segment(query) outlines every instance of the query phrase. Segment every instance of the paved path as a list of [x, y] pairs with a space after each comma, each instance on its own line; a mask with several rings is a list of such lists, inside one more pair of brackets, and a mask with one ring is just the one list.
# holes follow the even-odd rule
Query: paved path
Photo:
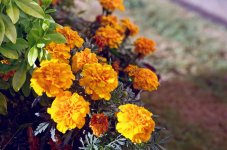
[[178, 3], [184, 6], [201, 14], [206, 17], [211, 18], [213, 21], [221, 23], [226, 25], [227, 27], [227, 0], [170, 0]]

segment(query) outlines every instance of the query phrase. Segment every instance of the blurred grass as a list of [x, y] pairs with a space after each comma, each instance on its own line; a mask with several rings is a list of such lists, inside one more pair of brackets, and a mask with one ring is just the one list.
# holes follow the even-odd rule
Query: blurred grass
[[227, 70], [227, 65], [226, 67], [227, 59], [227, 45], [225, 44], [227, 37], [227, 33], [225, 28], [207, 21], [196, 15], [183, 9], [179, 6], [171, 3], [165, 0], [143, 0], [139, 1], [133, 0], [126, 0], [126, 5], [130, 8], [129, 14], [134, 17], [134, 19], [140, 27], [142, 29], [141, 34], [147, 36], [156, 40], [158, 44], [158, 51], [152, 56], [147, 59], [156, 66], [159, 72], [163, 74], [168, 74], [172, 72], [184, 75], [190, 74], [195, 75], [204, 72], [213, 72], [221, 70]]

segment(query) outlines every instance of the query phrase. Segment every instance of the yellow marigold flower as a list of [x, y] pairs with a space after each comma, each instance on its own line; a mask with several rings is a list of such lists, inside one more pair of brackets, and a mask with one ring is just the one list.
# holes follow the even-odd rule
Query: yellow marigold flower
[[157, 75], [149, 69], [144, 68], [141, 68], [137, 69], [137, 70], [134, 75], [133, 86], [135, 89], [144, 90], [150, 91], [157, 90], [157, 88], [159, 85], [159, 83]]
[[126, 32], [128, 32], [129, 35], [134, 36], [137, 34], [138, 34], [139, 30], [138, 26], [137, 26], [134, 24], [128, 19], [122, 19], [121, 22], [123, 27]]
[[116, 9], [120, 9], [118, 10], [124, 11], [125, 9], [123, 2], [123, 0], [100, 0], [100, 2], [103, 8], [110, 11], [114, 11]]
[[111, 48], [118, 48], [121, 43], [122, 43], [123, 37], [115, 28], [108, 26], [104, 27], [99, 28], [96, 32], [96, 35], [94, 36], [103, 38], [107, 41], [105, 41], [105, 46], [109, 46]]
[[108, 117], [106, 116], [102, 113], [103, 114], [94, 114], [91, 119], [90, 123], [90, 127], [92, 130], [94, 135], [98, 136], [99, 137], [106, 132], [107, 132], [108, 128]]
[[82, 69], [85, 64], [97, 63], [98, 61], [98, 60], [95, 53], [91, 53], [91, 50], [87, 48], [86, 49], [82, 50], [84, 51], [78, 52], [73, 56], [72, 61], [72, 69], [74, 73], [75, 71], [75, 73]]
[[82, 75], [82, 77], [79, 81], [79, 84], [84, 87], [85, 87], [85, 92], [88, 94], [90, 94], [92, 99], [95, 100], [103, 99], [108, 100], [112, 97], [111, 96], [110, 92], [112, 92], [118, 85], [118, 78], [117, 74], [114, 70], [111, 65], [95, 63], [93, 64], [88, 64], [84, 65], [81, 75]]
[[84, 41], [79, 35], [77, 31], [73, 31], [70, 27], [64, 27], [62, 28], [57, 28], [56, 31], [64, 35], [67, 40], [67, 45], [71, 48], [69, 49], [73, 49], [76, 45], [77, 48], [83, 47], [82, 46], [84, 42]]
[[33, 73], [32, 75], [31, 82], [31, 86], [38, 95], [40, 96], [44, 93], [42, 92], [46, 92], [47, 96], [50, 97], [54, 97], [56, 96], [64, 90], [65, 90], [71, 87], [72, 83], [73, 83], [72, 80], [75, 80], [75, 77], [72, 72], [71, 69], [70, 65], [69, 65], [65, 63], [58, 62], [58, 60], [52, 60], [48, 61], [41, 61], [43, 62], [39, 65], [42, 67], [36, 69]]
[[90, 111], [89, 104], [90, 106], [89, 102], [85, 101], [84, 98], [76, 93], [72, 94], [68, 91], [66, 91], [56, 97], [52, 104], [50, 108], [47, 109], [47, 112], [51, 115], [51, 119], [53, 119], [57, 124], [57, 128], [60, 132], [64, 133], [68, 130], [70, 130], [76, 128], [80, 129], [84, 126], [85, 122], [85, 118], [86, 116]]
[[58, 62], [63, 62], [68, 63], [69, 61], [70, 56], [71, 58], [70, 52], [70, 48], [64, 44], [59, 44], [52, 42], [45, 47], [45, 48], [50, 54], [52, 59], [57, 59], [60, 61]]
[[156, 50], [155, 45], [156, 47], [156, 43], [152, 40], [148, 39], [144, 37], [140, 37], [142, 38], [138, 38], [134, 43], [135, 47], [135, 51], [140, 54], [145, 55], [147, 55], [155, 51]]
[[151, 133], [154, 131], [155, 123], [151, 117], [152, 117], [152, 113], [145, 109], [145, 108], [132, 104], [125, 104], [127, 105], [123, 105], [119, 106], [120, 112], [117, 113], [117, 116], [118, 122], [116, 126], [117, 131], [127, 138], [131, 140], [134, 143], [138, 143], [147, 142], [151, 137]]
[[134, 65], [130, 65], [128, 66], [123, 70], [129, 74], [129, 76], [135, 76], [136, 73], [138, 69], [138, 66]]
[[106, 25], [112, 26], [116, 26], [114, 25], [118, 24], [118, 20], [116, 16], [108, 15], [110, 16], [101, 16], [101, 20], [100, 18], [101, 24], [103, 26], [108, 26]]

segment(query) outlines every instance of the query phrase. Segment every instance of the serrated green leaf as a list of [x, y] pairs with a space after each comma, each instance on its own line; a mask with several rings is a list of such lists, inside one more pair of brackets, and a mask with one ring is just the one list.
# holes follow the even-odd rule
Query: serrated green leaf
[[1, 16], [0, 17], [0, 46], [4, 38], [5, 32], [5, 26]]
[[8, 49], [4, 47], [0, 47], [0, 53], [4, 56], [11, 59], [18, 59], [19, 56], [18, 55], [17, 51], [10, 49]]
[[7, 100], [5, 96], [6, 95], [3, 95], [0, 91], [0, 114], [3, 115], [7, 115]]
[[16, 92], [18, 92], [25, 82], [26, 80], [27, 67], [24, 61], [19, 67], [15, 74], [14, 74], [12, 82], [13, 88]]
[[15, 26], [11, 21], [8, 16], [2, 15], [3, 20], [5, 25], [5, 34], [8, 39], [13, 43], [15, 44], [16, 42], [17, 36], [17, 32]]
[[31, 48], [28, 53], [28, 62], [30, 66], [33, 66], [38, 56], [38, 48], [37, 50], [36, 46], [35, 46]]
[[51, 34], [47, 34], [43, 37], [45, 41], [46, 40], [49, 44], [49, 42], [62, 43], [66, 43], [66, 39], [65, 38], [62, 34], [58, 33], [53, 33]]
[[45, 14], [43, 10], [39, 5], [39, 4], [31, 0], [15, 0], [16, 5], [24, 12], [29, 15], [33, 16], [34, 17], [43, 19], [45, 16]]
[[10, 2], [6, 7], [6, 12], [8, 16], [9, 16], [13, 23], [14, 25], [19, 19], [20, 12], [19, 9], [17, 7], [17, 5], [16, 7], [14, 3], [12, 3], [12, 1], [10, 1]]

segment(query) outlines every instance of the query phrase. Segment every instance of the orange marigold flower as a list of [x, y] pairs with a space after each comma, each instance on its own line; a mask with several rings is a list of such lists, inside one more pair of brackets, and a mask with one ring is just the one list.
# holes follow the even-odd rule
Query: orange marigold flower
[[112, 92], [118, 85], [118, 78], [117, 74], [113, 69], [111, 65], [96, 63], [92, 64], [87, 64], [83, 67], [82, 74], [81, 72], [82, 77], [79, 81], [79, 84], [84, 87], [85, 87], [85, 92], [88, 94], [90, 94], [92, 99], [95, 100], [103, 99], [108, 100], [112, 97], [111, 96], [110, 92]]
[[138, 53], [143, 55], [147, 55], [155, 51], [156, 50], [155, 46], [156, 48], [156, 43], [152, 40], [148, 39], [144, 37], [140, 37], [142, 38], [138, 38], [134, 43], [135, 47], [135, 51]]
[[[123, 27], [127, 34], [131, 35], [132, 36], [136, 36], [134, 35], [138, 34], [139, 30], [138, 26], [137, 26], [134, 24], [128, 19], [122, 19], [121, 22]], [[127, 33], [128, 32], [130, 33]]]
[[83, 47], [82, 46], [84, 42], [84, 41], [79, 35], [77, 31], [73, 31], [70, 27], [64, 27], [62, 28], [57, 28], [56, 31], [64, 35], [67, 40], [67, 45], [71, 48], [69, 49], [73, 49], [76, 45], [77, 48]]
[[42, 61], [40, 65], [41, 67], [36, 69], [33, 73], [32, 75], [31, 82], [31, 86], [38, 95], [40, 96], [44, 93], [42, 92], [46, 92], [47, 96], [50, 97], [54, 97], [56, 96], [64, 90], [65, 90], [71, 87], [72, 83], [73, 83], [72, 80], [75, 80], [75, 77], [72, 72], [71, 69], [70, 65], [69, 65], [65, 63], [58, 62], [58, 60], [53, 60], [55, 59], [48, 61]]
[[120, 112], [117, 113], [117, 116], [118, 122], [116, 126], [117, 131], [123, 135], [125, 137], [129, 139], [134, 143], [139, 143], [146, 142], [151, 138], [151, 134], [154, 130], [155, 126], [155, 123], [151, 117], [152, 117], [152, 113], [147, 110], [143, 107], [138, 106], [133, 104], [125, 104], [127, 105], [123, 105], [119, 106]]
[[143, 68], [139, 68], [135, 73], [133, 82], [133, 86], [135, 89], [144, 90], [150, 91], [157, 90], [157, 88], [159, 85], [159, 83], [157, 75], [149, 69]]
[[118, 48], [121, 43], [122, 43], [123, 37], [115, 28], [108, 26], [104, 27], [102, 27], [97, 30], [96, 33], [95, 37], [97, 37], [97, 36], [105, 39], [106, 40], [105, 44], [107, 44], [104, 46], [109, 46], [111, 48]]
[[118, 24], [118, 20], [116, 16], [108, 15], [110, 16], [101, 16], [101, 20], [100, 18], [101, 24], [103, 26], [108, 26], [106, 25], [112, 26], [116, 26], [114, 25]]
[[69, 60], [71, 56], [70, 53], [70, 48], [64, 44], [59, 44], [52, 42], [45, 47], [45, 48], [50, 54], [53, 60], [54, 59], [58, 59], [60, 63], [61, 62], [69, 63]]
[[72, 61], [72, 69], [74, 73], [75, 71], [75, 73], [82, 69], [85, 64], [97, 63], [98, 61], [98, 60], [95, 53], [91, 53], [91, 50], [87, 48], [86, 47], [83, 51], [79, 52], [78, 52], [73, 56]]
[[135, 76], [136, 73], [138, 69], [138, 66], [134, 65], [129, 65], [123, 70], [129, 74], [129, 76]]
[[90, 127], [92, 130], [94, 135], [98, 136], [99, 137], [106, 132], [107, 132], [108, 128], [108, 117], [106, 116], [102, 113], [103, 114], [94, 114], [91, 119], [90, 123]]
[[90, 111], [89, 104], [90, 106], [89, 102], [85, 101], [84, 98], [76, 93], [72, 94], [68, 91], [62, 93], [56, 97], [52, 104], [50, 108], [48, 108], [47, 112], [51, 115], [51, 119], [53, 119], [57, 124], [57, 128], [60, 132], [64, 133], [68, 130], [70, 130], [76, 128], [80, 129], [84, 126], [85, 122], [85, 118], [86, 116]]
[[114, 11], [116, 9], [120, 9], [118, 10], [124, 11], [125, 9], [123, 2], [123, 0], [100, 0], [100, 3], [104, 9], [111, 11]]

